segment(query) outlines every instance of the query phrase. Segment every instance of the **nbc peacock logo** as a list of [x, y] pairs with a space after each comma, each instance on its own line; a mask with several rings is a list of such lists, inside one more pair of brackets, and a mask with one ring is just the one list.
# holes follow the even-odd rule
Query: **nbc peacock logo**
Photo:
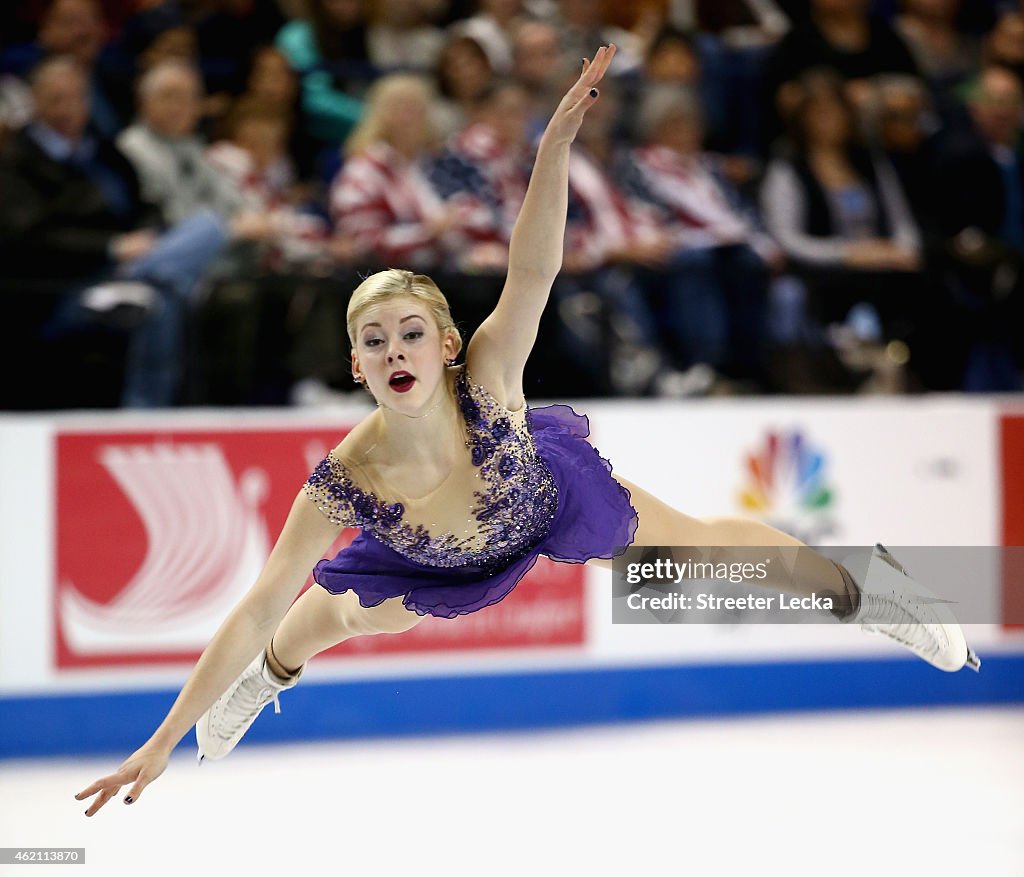
[[837, 535], [834, 517], [835, 495], [828, 482], [827, 457], [822, 451], [811, 445], [799, 428], [788, 431], [769, 431], [758, 449], [746, 454], [744, 469], [746, 483], [739, 492], [739, 502], [743, 509], [756, 515], [775, 527], [794, 536], [807, 544], [820, 543], [824, 538]]

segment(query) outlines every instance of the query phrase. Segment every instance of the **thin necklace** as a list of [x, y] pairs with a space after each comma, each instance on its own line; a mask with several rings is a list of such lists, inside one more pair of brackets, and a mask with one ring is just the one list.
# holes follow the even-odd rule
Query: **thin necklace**
[[377, 403], [378, 407], [384, 408], [393, 412], [401, 415], [409, 419], [420, 419], [427, 416], [439, 407], [446, 397], [442, 397], [430, 408], [425, 412], [419, 415], [412, 415], [406, 414], [383, 404], [381, 401]]
[[377, 403], [378, 407], [385, 408], [403, 416], [409, 419], [420, 419], [425, 417], [432, 413], [444, 401], [447, 396], [447, 392], [429, 409], [425, 412], [419, 415], [409, 415], [392, 408], [378, 401]]

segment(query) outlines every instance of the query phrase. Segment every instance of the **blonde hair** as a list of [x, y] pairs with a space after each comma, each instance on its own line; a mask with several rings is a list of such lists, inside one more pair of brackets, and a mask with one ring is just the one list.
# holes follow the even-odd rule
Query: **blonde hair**
[[369, 276], [353, 291], [347, 310], [347, 330], [352, 350], [356, 349], [357, 343], [356, 333], [359, 318], [366, 310], [388, 301], [394, 296], [405, 295], [413, 297], [425, 305], [430, 312], [441, 334], [452, 333], [456, 340], [456, 355], [462, 348], [462, 337], [452, 318], [447, 300], [434, 281], [429, 276], [402, 269], [387, 269]]
[[385, 135], [386, 129], [396, 121], [392, 107], [396, 101], [407, 97], [422, 100], [426, 117], [427, 133], [425, 146], [432, 145], [437, 135], [432, 121], [433, 92], [428, 82], [421, 76], [404, 73], [385, 76], [372, 86], [367, 95], [365, 109], [360, 120], [347, 139], [344, 145], [344, 154], [350, 156], [363, 152], [373, 143], [389, 139]]

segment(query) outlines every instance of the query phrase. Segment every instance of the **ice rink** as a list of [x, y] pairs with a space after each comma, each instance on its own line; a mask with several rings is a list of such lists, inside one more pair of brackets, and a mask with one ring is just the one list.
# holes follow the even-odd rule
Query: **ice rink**
[[[272, 746], [242, 745], [224, 761], [196, 765], [191, 735], [176, 753], [166, 773], [129, 808], [117, 797], [89, 820], [73, 794], [118, 766], [120, 755], [102, 759], [9, 761], [0, 766], [0, 846], [85, 847], [87, 863], [70, 874], [199, 875], [227, 874], [454, 875], [861, 875], [1024, 876], [1024, 708], [783, 715], [722, 721], [678, 721], [516, 734]], [[275, 720], [269, 709], [258, 721]]]

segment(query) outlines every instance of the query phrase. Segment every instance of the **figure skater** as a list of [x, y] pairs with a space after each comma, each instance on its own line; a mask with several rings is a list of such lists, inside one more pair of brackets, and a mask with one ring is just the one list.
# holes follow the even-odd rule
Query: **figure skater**
[[[803, 546], [799, 541], [762, 523], [738, 518], [696, 519], [683, 514], [618, 475], [587, 441], [587, 419], [564, 405], [527, 409], [521, 379], [552, 284], [562, 265], [570, 145], [615, 53], [614, 45], [600, 48], [559, 104], [540, 140], [529, 188], [512, 237], [507, 281], [496, 308], [474, 335], [462, 365], [455, 364], [462, 345], [443, 294], [428, 277], [401, 270], [384, 270], [365, 279], [352, 294], [347, 315], [353, 374], [373, 395], [379, 405], [317, 466], [297, 496], [263, 571], [211, 640], [161, 726], [115, 771], [75, 795], [79, 800], [96, 795], [85, 813], [91, 817], [127, 783], [129, 805], [165, 770], [172, 749], [195, 724], [201, 761], [228, 755], [266, 704], [299, 681], [309, 657], [358, 634], [403, 633], [428, 615], [452, 618], [483, 609], [508, 595], [541, 554], [565, 562], [608, 562], [629, 546]], [[841, 598], [839, 615], [887, 635], [945, 671], [979, 666], [954, 618], [931, 600], [879, 546], [866, 575], [859, 576], [808, 548], [782, 588], [804, 594], [829, 590]], [[345, 526], [362, 528], [358, 538], [331, 560], [320, 558]], [[316, 586], [294, 598], [313, 565]]]

